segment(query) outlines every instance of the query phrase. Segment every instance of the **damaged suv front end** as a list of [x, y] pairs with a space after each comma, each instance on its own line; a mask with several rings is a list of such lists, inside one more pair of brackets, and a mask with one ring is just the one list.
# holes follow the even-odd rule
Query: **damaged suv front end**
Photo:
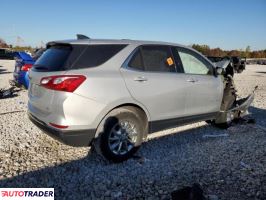
[[217, 67], [217, 69], [220, 69], [220, 74], [223, 75], [224, 88], [224, 92], [220, 111], [217, 116], [215, 120], [212, 122], [217, 126], [218, 126], [222, 128], [227, 128], [232, 122], [237, 120], [249, 114], [248, 109], [254, 99], [255, 93], [257, 86], [254, 89], [251, 94], [244, 98], [239, 97], [237, 93], [236, 86], [235, 86], [233, 77], [235, 72], [233, 64], [230, 60], [226, 59], [225, 59], [218, 62], [214, 63]]

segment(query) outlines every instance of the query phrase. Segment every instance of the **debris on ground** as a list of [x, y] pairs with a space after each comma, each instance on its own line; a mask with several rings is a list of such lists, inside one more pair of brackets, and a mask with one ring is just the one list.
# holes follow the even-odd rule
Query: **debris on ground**
[[19, 90], [15, 87], [13, 86], [8, 89], [0, 89], [0, 99], [15, 97], [17, 96], [17, 92], [21, 90]]
[[244, 169], [251, 170], [252, 169], [250, 165], [247, 164], [242, 161], [240, 163], [241, 167], [246, 168]]
[[133, 157], [132, 158], [136, 160], [137, 160], [137, 161], [139, 164], [143, 164], [148, 161], [150, 161], [150, 160], [142, 156], [137, 155], [133, 155]]
[[204, 138], [210, 138], [223, 137], [227, 137], [230, 135], [228, 134], [224, 133], [226, 134], [220, 134], [214, 135], [208, 134], [201, 136]]

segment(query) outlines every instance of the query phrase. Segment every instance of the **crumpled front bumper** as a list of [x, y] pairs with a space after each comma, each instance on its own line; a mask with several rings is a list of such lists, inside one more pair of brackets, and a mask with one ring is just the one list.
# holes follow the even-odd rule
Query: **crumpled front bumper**
[[251, 94], [244, 98], [237, 100], [234, 107], [228, 110], [224, 111], [220, 111], [215, 121], [217, 123], [225, 123], [233, 120], [244, 116], [249, 114], [248, 111], [248, 109], [253, 101], [254, 101], [255, 96], [255, 92], [257, 88], [257, 86], [256, 86]]
[[253, 93], [248, 96], [248, 97], [241, 99], [237, 100], [237, 103], [235, 107], [225, 112], [231, 112], [238, 111], [243, 112], [247, 111], [248, 107], [250, 106], [254, 99], [255, 95], [254, 91]]

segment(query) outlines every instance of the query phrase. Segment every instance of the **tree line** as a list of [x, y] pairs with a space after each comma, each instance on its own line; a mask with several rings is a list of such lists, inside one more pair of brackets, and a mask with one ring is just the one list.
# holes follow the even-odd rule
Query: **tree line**
[[265, 50], [251, 51], [251, 50], [250, 46], [247, 46], [245, 50], [230, 50], [230, 51], [219, 49], [221, 48], [211, 48], [207, 45], [205, 45], [193, 44], [192, 47], [193, 48], [200, 52], [204, 55], [209, 56], [219, 57], [232, 56], [237, 56], [249, 58], [266, 58], [266, 48]]
[[8, 48], [12, 50], [13, 51], [28, 51], [33, 52], [35, 48], [34, 48], [30, 46], [18, 46], [8, 45], [1, 37], [0, 40], [0, 48]]

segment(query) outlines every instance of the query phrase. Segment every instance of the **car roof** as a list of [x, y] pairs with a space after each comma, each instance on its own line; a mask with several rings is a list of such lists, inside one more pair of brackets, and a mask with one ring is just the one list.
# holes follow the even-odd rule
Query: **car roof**
[[188, 49], [197, 53], [198, 54], [202, 55], [212, 66], [214, 64], [203, 55], [199, 52], [192, 48], [192, 47], [179, 44], [175, 43], [158, 41], [151, 41], [141, 40], [121, 39], [92, 39], [88, 38], [90, 39], [76, 39], [64, 40], [52, 41], [46, 44], [48, 49], [50, 45], [51, 46], [58, 44], [65, 44], [76, 45], [74, 44], [80, 45], [84, 45], [103, 44], [121, 44], [138, 46], [143, 45], [164, 45], [175, 46]]
[[178, 46], [187, 48], [191, 48], [190, 47], [174, 43], [169, 42], [155, 41], [136, 40], [124, 39], [86, 39], [74, 39], [72, 40], [62, 40], [49, 42], [48, 44], [58, 43], [69, 44], [85, 44], [83, 45], [90, 44], [125, 44], [144, 45], [148, 45], [146, 44], [155, 45], [165, 45]]

